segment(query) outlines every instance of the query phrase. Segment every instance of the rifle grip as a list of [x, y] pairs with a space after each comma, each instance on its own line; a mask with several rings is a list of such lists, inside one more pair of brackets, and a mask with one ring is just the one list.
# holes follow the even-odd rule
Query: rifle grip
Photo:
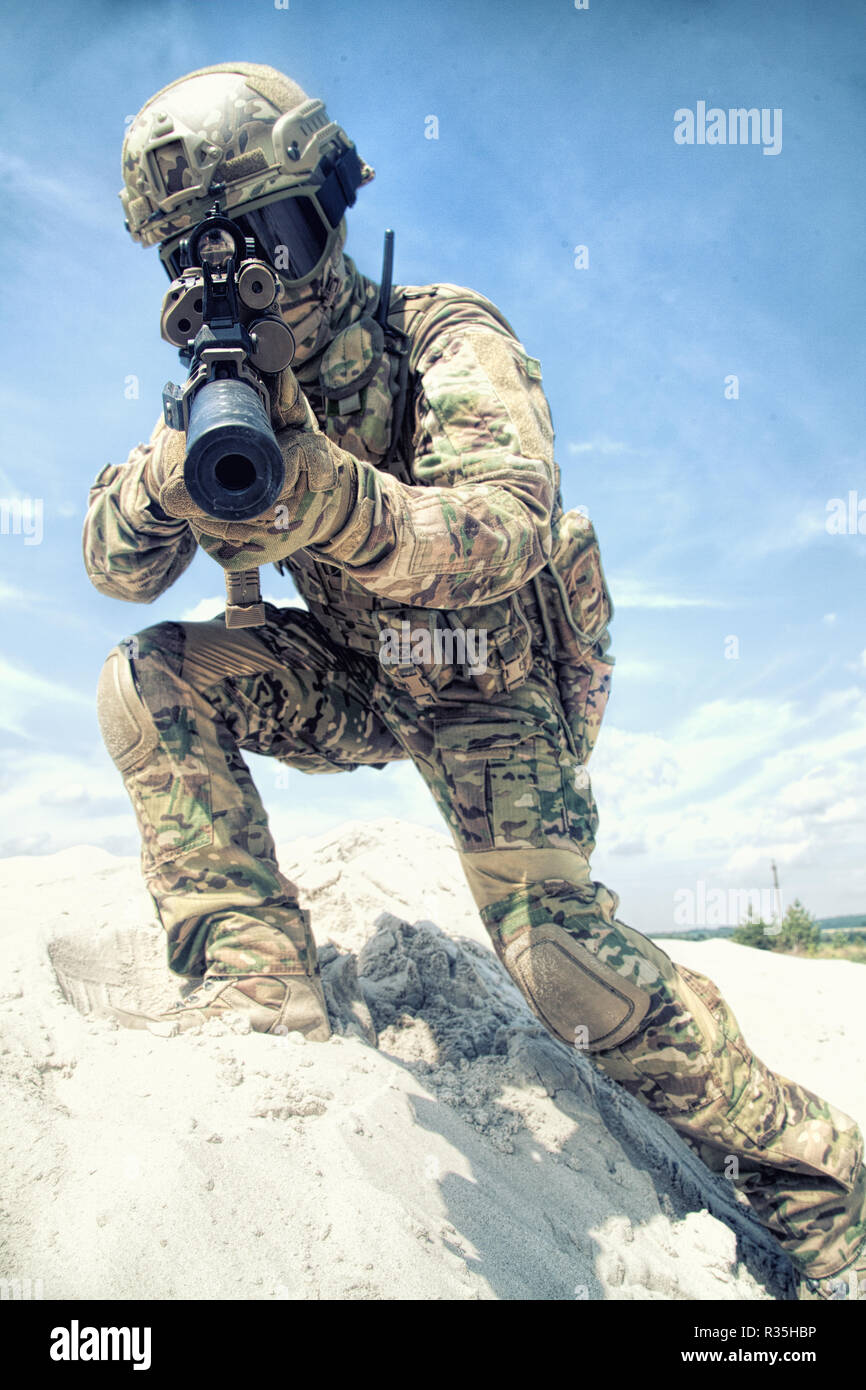
[[259, 567], [237, 572], [225, 571], [226, 595], [225, 626], [231, 628], [262, 626], [266, 620], [264, 606], [261, 596]]

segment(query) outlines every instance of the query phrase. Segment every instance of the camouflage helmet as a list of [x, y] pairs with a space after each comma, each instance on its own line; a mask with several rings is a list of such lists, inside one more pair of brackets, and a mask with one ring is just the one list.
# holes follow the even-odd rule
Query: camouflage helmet
[[354, 203], [356, 188], [375, 176], [340, 126], [329, 118], [323, 102], [309, 97], [295, 82], [269, 66], [247, 63], [225, 63], [195, 71], [163, 88], [145, 104], [130, 126], [123, 143], [122, 166], [125, 186], [120, 195], [130, 236], [144, 246], [160, 244], [162, 260], [170, 274], [177, 274], [179, 245], [185, 234], [217, 201], [222, 212], [235, 218], [256, 213], [281, 199], [298, 198], [298, 203], [286, 203], [309, 246], [307, 255], [319, 253], [315, 266], [304, 263], [304, 274], [290, 276], [299, 282], [310, 279], [333, 252], [346, 206]]

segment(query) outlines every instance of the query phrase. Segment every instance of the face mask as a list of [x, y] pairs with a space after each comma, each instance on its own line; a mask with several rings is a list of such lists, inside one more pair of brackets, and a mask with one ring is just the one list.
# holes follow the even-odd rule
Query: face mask
[[280, 292], [277, 307], [285, 323], [291, 328], [296, 340], [295, 364], [300, 365], [326, 347], [332, 335], [332, 325], [342, 308], [350, 278], [343, 253], [346, 229], [342, 226], [332, 254], [324, 264], [321, 274], [306, 285], [295, 287], [280, 274]]
[[301, 364], [327, 345], [330, 335], [331, 310], [340, 290], [341, 278], [336, 273], [330, 273], [330, 262], [323, 276], [300, 289], [294, 291], [282, 285], [282, 294], [277, 303], [278, 310], [285, 323], [292, 329], [296, 342], [295, 363]]

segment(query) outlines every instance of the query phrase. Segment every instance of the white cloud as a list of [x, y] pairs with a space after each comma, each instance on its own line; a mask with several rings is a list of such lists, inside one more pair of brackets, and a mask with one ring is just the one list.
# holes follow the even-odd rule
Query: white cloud
[[638, 890], [644, 922], [634, 921], [639, 930], [653, 929], [665, 907], [658, 888], [677, 864], [681, 882], [721, 876], [724, 888], [770, 885], [770, 861], [787, 870], [781, 880], [788, 900], [799, 894], [817, 914], [861, 910], [866, 906], [866, 876], [862, 872], [866, 819], [860, 777], [866, 756], [866, 697], [861, 690], [834, 691], [808, 704], [761, 699], [709, 702], [686, 716], [668, 738], [603, 727], [590, 769], [600, 811], [600, 848], [612, 857], [613, 890], [627, 863], [621, 856], [645, 842], [651, 859], [643, 864]]
[[71, 170], [68, 180], [61, 180], [34, 167], [32, 162], [17, 155], [0, 151], [0, 175], [8, 191], [20, 196], [26, 204], [39, 203], [49, 208], [55, 218], [66, 217], [92, 228], [104, 231], [105, 220], [102, 208], [102, 198], [86, 188], [86, 181], [79, 171]]
[[645, 835], [630, 839], [613, 838], [609, 851], [614, 855], [625, 856], [636, 856], [646, 854], [649, 848]]
[[825, 825], [838, 824], [849, 824], [859, 821], [863, 815], [862, 799], [850, 796], [829, 803], [818, 819]]
[[183, 622], [194, 622], [207, 621], [219, 615], [225, 609], [226, 603], [225, 595], [217, 598], [204, 598], [198, 601], [194, 606], [183, 611], [179, 620]]
[[741, 847], [730, 855], [724, 869], [732, 875], [751, 873], [755, 875], [766, 874], [771, 855], [779, 867], [795, 865], [806, 857], [810, 849], [810, 841], [805, 839], [796, 842], [788, 843], [774, 842], [772, 847], [750, 845]]
[[645, 450], [635, 450], [624, 442], [611, 440], [605, 436], [600, 436], [588, 441], [568, 443], [567, 448], [568, 452], [573, 455], [592, 454], [611, 455], [634, 454], [645, 453]]
[[31, 713], [34, 705], [44, 703], [73, 705], [89, 709], [93, 708], [93, 697], [85, 695], [66, 687], [62, 679], [50, 680], [0, 659], [0, 729], [24, 736], [24, 717]]
[[28, 750], [6, 758], [0, 782], [0, 856], [53, 853], [64, 848], [85, 843], [100, 846], [116, 853], [137, 854], [138, 837], [135, 819], [120, 775], [104, 750], [97, 744], [89, 756], [75, 756]]
[[763, 532], [746, 532], [741, 538], [742, 544], [754, 561], [785, 551], [803, 548], [822, 538], [827, 538], [825, 510], [817, 503], [813, 503], [793, 515], [783, 515], [781, 508], [772, 510], [769, 524]]
[[55, 602], [48, 595], [36, 592], [30, 589], [24, 589], [19, 586], [0, 581], [0, 605], [13, 605], [19, 609], [32, 607], [39, 604]]
[[431, 794], [411, 760], [399, 760], [381, 771], [362, 767], [341, 775], [311, 776], [288, 768], [272, 759], [245, 754], [268, 815], [272, 834], [278, 843], [300, 836], [334, 828], [348, 819], [366, 820], [396, 816], [408, 823], [425, 825], [443, 832], [446, 828]]
[[805, 776], [787, 785], [786, 790], [786, 802], [793, 810], [819, 813], [827, 811], [834, 803], [836, 794], [835, 782], [833, 778], [812, 768]]
[[618, 577], [612, 575], [607, 578], [615, 608], [663, 609], [690, 608], [727, 608], [731, 606], [730, 601], [707, 598], [685, 593], [675, 593], [660, 591], [645, 581], [624, 576]]
[[661, 679], [669, 674], [669, 668], [662, 663], [630, 657], [618, 657], [616, 663], [616, 678], [618, 682], [625, 676], [630, 680], [639, 680], [652, 681]]
[[[818, 915], [866, 908], [866, 873], [863, 865], [866, 819], [861, 783], [866, 751], [866, 692], [853, 687], [802, 701], [762, 699], [706, 702], [680, 721], [670, 736], [636, 733], [614, 726], [603, 727], [590, 769], [602, 821], [593, 874], [626, 898], [622, 918], [642, 931], [671, 928], [674, 888], [704, 880], [727, 889], [771, 887], [770, 862], [778, 863], [786, 903], [798, 895]], [[106, 753], [96, 746], [91, 755], [78, 757], [19, 750], [0, 770], [0, 821], [6, 827], [0, 854], [47, 853], [84, 842], [124, 854], [137, 854], [138, 837], [121, 779]], [[379, 772], [363, 768], [343, 776], [311, 778], [289, 771], [287, 783], [276, 780], [286, 770], [274, 760], [247, 756], [278, 842], [340, 825], [346, 820], [391, 816], [441, 829], [443, 824], [423, 779], [408, 759]], [[60, 697], [53, 683], [10, 670], [21, 703]]]
[[[191, 608], [185, 610], [180, 617], [180, 621], [189, 622], [208, 621], [219, 615], [224, 611], [226, 604], [225, 594], [219, 597], [210, 597], [201, 599]], [[292, 607], [306, 609], [306, 605], [300, 597], [294, 595], [287, 597], [283, 595], [277, 598], [265, 593], [262, 598], [267, 602], [278, 608], [287, 608]]]

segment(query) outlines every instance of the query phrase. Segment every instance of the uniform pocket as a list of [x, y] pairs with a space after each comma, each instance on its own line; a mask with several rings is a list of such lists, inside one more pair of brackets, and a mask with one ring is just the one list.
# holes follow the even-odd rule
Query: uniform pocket
[[326, 433], [346, 450], [366, 460], [376, 462], [388, 452], [392, 437], [394, 400], [397, 393], [397, 359], [384, 349], [384, 335], [380, 325], [367, 316], [340, 333], [332, 342], [322, 360], [320, 382], [327, 401]]
[[151, 716], [159, 740], [144, 763], [128, 772], [124, 779], [137, 815], [143, 846], [143, 859], [148, 871], [180, 855], [212, 844], [214, 836], [212, 809], [213, 793], [206, 743], [214, 738], [199, 701], [196, 710], [189, 707], [193, 685], [171, 669], [173, 656], [169, 649], [154, 660], [142, 641], [142, 651], [133, 664], [141, 698]]
[[598, 542], [592, 523], [580, 512], [573, 510], [559, 516], [554, 525], [553, 541], [549, 564], [538, 574], [556, 640], [556, 659], [579, 662], [601, 637], [613, 616], [613, 605], [602, 567]]
[[207, 847], [213, 843], [214, 831], [211, 810], [210, 775], [198, 740], [192, 740], [183, 760], [167, 759], [162, 748], [148, 764], [127, 775], [126, 785], [136, 813], [142, 841], [142, 856], [146, 869], [150, 871], [190, 851]]
[[588, 761], [596, 742], [608, 699], [613, 671], [613, 663], [588, 654], [582, 662], [559, 663], [556, 667], [558, 686], [566, 720], [571, 731], [580, 761], [584, 764]]
[[564, 831], [564, 813], [561, 770], [553, 749], [535, 725], [520, 721], [487, 721], [480, 722], [435, 721], [433, 749], [441, 770], [441, 808], [464, 850], [469, 852], [499, 848], [541, 848], [549, 846], [553, 835]]
[[717, 1122], [717, 1133], [706, 1135], [722, 1143], [745, 1139], [749, 1145], [762, 1150], [770, 1146], [785, 1126], [786, 1108], [777, 1077], [760, 1059], [754, 1056], [742, 1036], [736, 1019], [713, 981], [699, 973], [677, 965], [679, 976], [698, 1003], [692, 1010], [702, 1038], [702, 1053], [707, 1059], [713, 1090], [720, 1089], [726, 1107]]

